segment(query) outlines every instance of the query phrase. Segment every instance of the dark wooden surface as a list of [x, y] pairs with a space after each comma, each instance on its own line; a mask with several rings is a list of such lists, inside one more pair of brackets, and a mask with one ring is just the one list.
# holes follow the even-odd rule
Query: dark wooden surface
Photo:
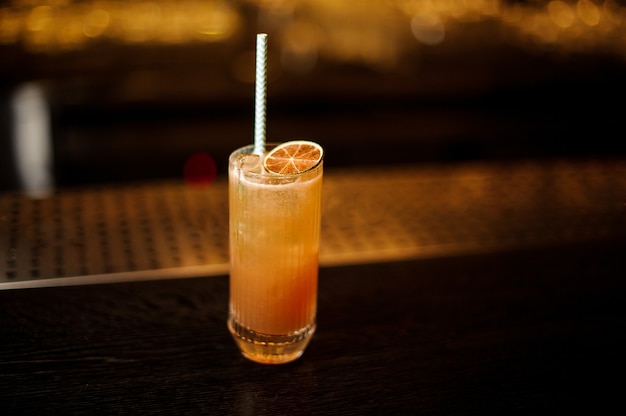
[[228, 287], [227, 276], [192, 279], [1, 291], [0, 296], [0, 401], [3, 414], [166, 414], [273, 415], [292, 414], [349, 415], [376, 414], [496, 414], [500, 415], [602, 414], [623, 409], [626, 338], [626, 267], [623, 258], [626, 242], [621, 241], [500, 253], [321, 269], [318, 331], [301, 360], [282, 366], [263, 366], [246, 361], [239, 354], [225, 327]]

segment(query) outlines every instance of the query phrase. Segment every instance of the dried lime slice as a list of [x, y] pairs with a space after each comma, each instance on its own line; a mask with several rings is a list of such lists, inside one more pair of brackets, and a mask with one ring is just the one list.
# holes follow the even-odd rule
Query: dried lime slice
[[276, 174], [286, 175], [302, 173], [307, 171], [318, 165], [322, 159], [323, 155], [323, 150], [321, 146], [316, 143], [309, 141], [299, 140], [283, 143], [272, 149], [265, 157], [263, 161], [264, 168], [269, 172]]

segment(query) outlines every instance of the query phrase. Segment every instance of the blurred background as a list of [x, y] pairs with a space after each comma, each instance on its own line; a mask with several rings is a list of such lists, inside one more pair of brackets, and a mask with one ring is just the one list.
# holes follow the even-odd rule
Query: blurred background
[[92, 183], [182, 178], [184, 164], [193, 153], [208, 152], [216, 161], [219, 176], [225, 174], [229, 151], [253, 141], [255, 36], [262, 31], [269, 34], [267, 128], [269, 142], [306, 137], [325, 146], [328, 167], [549, 158], [612, 157], [625, 155], [623, 109], [626, 96], [626, 0], [150, 0], [2, 0], [0, 6], [0, 189], [42, 189]]

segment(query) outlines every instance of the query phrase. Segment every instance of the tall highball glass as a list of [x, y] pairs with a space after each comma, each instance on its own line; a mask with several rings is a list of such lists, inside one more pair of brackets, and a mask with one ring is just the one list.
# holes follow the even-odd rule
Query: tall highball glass
[[[230, 291], [228, 327], [236, 343], [244, 356], [253, 361], [269, 364], [276, 364], [290, 362], [300, 357], [312, 337], [316, 327], [319, 238], [320, 233], [323, 162], [302, 173], [278, 175], [266, 172], [262, 167], [262, 156], [252, 155], [253, 145], [234, 150], [229, 159], [229, 228], [230, 250]], [[274, 146], [268, 144], [267, 152]]]

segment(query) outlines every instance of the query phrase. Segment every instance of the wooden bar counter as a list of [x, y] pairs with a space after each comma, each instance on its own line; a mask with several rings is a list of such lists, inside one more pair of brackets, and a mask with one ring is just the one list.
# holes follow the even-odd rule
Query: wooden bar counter
[[[613, 221], [607, 226], [607, 211], [587, 209], [582, 217], [579, 199], [562, 216], [539, 222], [528, 219], [518, 233], [523, 241], [537, 244], [486, 244], [475, 250], [425, 250], [426, 254], [358, 262], [340, 262], [326, 253], [320, 272], [318, 330], [301, 359], [287, 365], [271, 366], [251, 363], [240, 355], [226, 328], [228, 274], [221, 272], [190, 278], [149, 278], [133, 281], [112, 280], [106, 283], [46, 285], [0, 290], [0, 402], [3, 415], [147, 414], [290, 415], [439, 414], [443, 415], [490, 414], [504, 415], [607, 414], [623, 407], [626, 336], [626, 242], [624, 205], [611, 207]], [[560, 238], [540, 238], [558, 218], [568, 218], [571, 228], [561, 228]], [[611, 189], [625, 180], [612, 176]], [[495, 227], [490, 232], [476, 239], [499, 235]], [[597, 238], [564, 238], [592, 234]], [[451, 191], [438, 181], [440, 192]], [[598, 205], [613, 203], [596, 199]]]

